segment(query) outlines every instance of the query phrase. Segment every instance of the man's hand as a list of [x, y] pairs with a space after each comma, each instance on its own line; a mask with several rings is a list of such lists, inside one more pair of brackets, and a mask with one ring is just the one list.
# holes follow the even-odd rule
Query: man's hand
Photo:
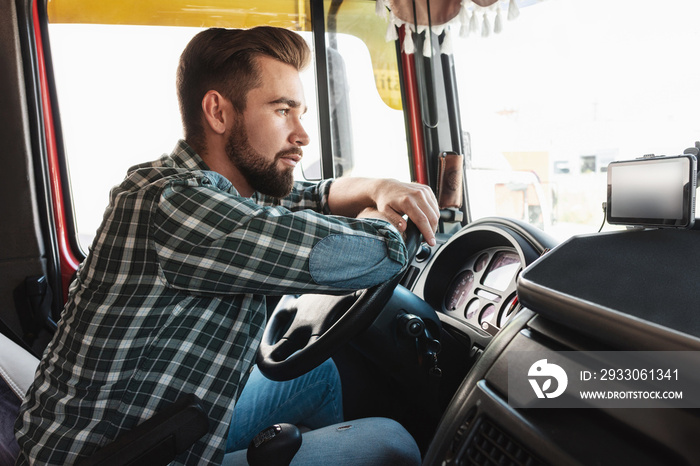
[[403, 233], [407, 226], [403, 216], [405, 215], [414, 222], [425, 239], [432, 247], [435, 243], [435, 232], [438, 226], [439, 218], [439, 210], [437, 201], [431, 189], [427, 186], [415, 183], [404, 183], [394, 180], [386, 179], [379, 182], [374, 198], [377, 210], [388, 218], [390, 222], [396, 226], [399, 232]]
[[428, 244], [435, 245], [435, 234], [439, 221], [439, 210], [437, 201], [431, 189], [427, 186], [415, 183], [405, 183], [390, 179], [348, 178], [339, 178], [333, 182], [329, 196], [329, 206], [334, 214], [347, 216], [381, 218], [390, 222], [403, 234], [406, 228], [405, 215], [414, 222]]

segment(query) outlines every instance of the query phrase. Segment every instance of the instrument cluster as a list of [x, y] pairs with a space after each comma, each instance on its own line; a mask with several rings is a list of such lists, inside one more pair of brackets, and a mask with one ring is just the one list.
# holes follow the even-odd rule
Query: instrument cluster
[[443, 312], [455, 318], [493, 334], [506, 323], [513, 311], [517, 307], [516, 290], [516, 277], [523, 268], [519, 254], [514, 248], [494, 247], [482, 251], [468, 258], [461, 269], [453, 276], [446, 290], [442, 304]]

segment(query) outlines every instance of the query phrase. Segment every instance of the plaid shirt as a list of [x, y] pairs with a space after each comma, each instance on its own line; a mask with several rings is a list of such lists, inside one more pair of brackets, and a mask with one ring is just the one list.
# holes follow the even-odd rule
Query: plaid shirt
[[[71, 464], [136, 426], [185, 393], [194, 393], [202, 400], [211, 422], [210, 432], [177, 459], [177, 463], [221, 463], [233, 408], [247, 377], [266, 322], [265, 296], [335, 290], [344, 286], [371, 285], [363, 276], [378, 284], [406, 263], [406, 251], [399, 234], [384, 221], [352, 219], [328, 215], [327, 197], [331, 182], [312, 183], [296, 182], [292, 193], [281, 201], [256, 195], [253, 199], [241, 197], [228, 180], [209, 170], [201, 158], [182, 140], [172, 153], [154, 162], [133, 167], [122, 184], [111, 190], [110, 202], [88, 257], [77, 271], [58, 330], [43, 357], [16, 424], [17, 437], [23, 453], [18, 463]], [[359, 263], [355, 254], [343, 255], [332, 252], [334, 241], [347, 238], [376, 255]], [[331, 263], [334, 270], [355, 272], [323, 277]]]

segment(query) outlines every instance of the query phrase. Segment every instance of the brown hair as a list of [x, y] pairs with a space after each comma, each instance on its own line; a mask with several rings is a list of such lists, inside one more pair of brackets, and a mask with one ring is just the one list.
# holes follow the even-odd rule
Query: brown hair
[[203, 31], [194, 36], [181, 55], [177, 72], [177, 91], [185, 138], [195, 150], [204, 151], [204, 135], [201, 118], [201, 105], [204, 95], [210, 90], [216, 90], [231, 102], [237, 111], [242, 112], [246, 106], [246, 98], [249, 91], [260, 84], [260, 72], [255, 60], [260, 55], [268, 56], [293, 66], [298, 70], [305, 68], [309, 62], [310, 52], [308, 46], [301, 36], [289, 30], [266, 26], [261, 26], [250, 29], [230, 29], [214, 28]]

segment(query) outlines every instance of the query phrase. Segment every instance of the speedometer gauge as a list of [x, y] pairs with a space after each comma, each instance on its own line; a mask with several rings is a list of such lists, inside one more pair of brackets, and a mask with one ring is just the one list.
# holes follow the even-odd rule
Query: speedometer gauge
[[466, 302], [474, 282], [474, 273], [470, 270], [465, 270], [455, 277], [449, 287], [445, 299], [445, 308], [448, 310], [453, 311], [462, 308]]

